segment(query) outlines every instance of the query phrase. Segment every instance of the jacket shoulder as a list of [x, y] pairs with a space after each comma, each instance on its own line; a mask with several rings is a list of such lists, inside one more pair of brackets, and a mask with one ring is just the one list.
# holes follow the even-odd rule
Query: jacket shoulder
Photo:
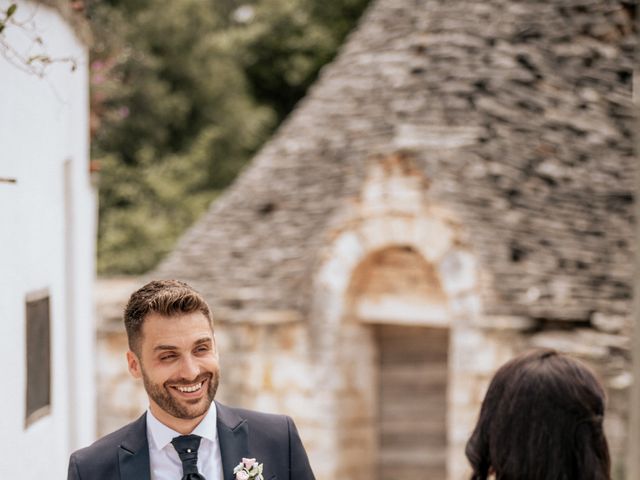
[[105, 436], [97, 440], [90, 445], [74, 452], [71, 456], [72, 462], [79, 466], [86, 465], [96, 466], [100, 464], [106, 464], [117, 461], [118, 449], [125, 441], [125, 439], [130, 438], [132, 434], [140, 435], [144, 433], [146, 440], [146, 418], [144, 414], [140, 418]]
[[286, 415], [261, 412], [242, 408], [230, 407], [224, 407], [232, 412], [239, 417], [248, 421], [252, 426], [257, 427], [262, 426], [272, 428], [276, 428], [280, 427], [286, 431], [288, 423], [293, 421]]

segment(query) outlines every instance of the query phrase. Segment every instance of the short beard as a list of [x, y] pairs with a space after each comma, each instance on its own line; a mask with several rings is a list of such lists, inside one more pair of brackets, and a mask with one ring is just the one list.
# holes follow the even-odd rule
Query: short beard
[[[203, 374], [199, 376], [192, 382], [175, 381], [168, 381], [161, 385], [153, 383], [142, 370], [143, 383], [146, 391], [150, 398], [163, 410], [174, 417], [182, 419], [195, 419], [202, 416], [208, 411], [211, 404], [215, 397], [219, 382], [219, 376], [218, 372], [212, 372]], [[207, 402], [199, 409], [194, 411], [189, 409], [189, 407], [181, 405], [171, 394], [169, 390], [172, 387], [168, 386], [183, 383], [194, 384], [208, 379], [208, 386], [206, 394]]]

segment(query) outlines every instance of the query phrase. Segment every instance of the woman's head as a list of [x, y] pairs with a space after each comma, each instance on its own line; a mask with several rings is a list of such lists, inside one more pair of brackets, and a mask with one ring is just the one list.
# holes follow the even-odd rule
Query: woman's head
[[501, 367], [492, 380], [482, 405], [479, 420], [466, 448], [466, 453], [474, 472], [471, 480], [485, 480], [492, 471], [498, 480], [608, 480], [610, 476], [610, 461], [607, 443], [603, 430], [603, 417], [605, 405], [605, 391], [591, 370], [580, 362], [551, 350], [538, 350], [518, 356]]

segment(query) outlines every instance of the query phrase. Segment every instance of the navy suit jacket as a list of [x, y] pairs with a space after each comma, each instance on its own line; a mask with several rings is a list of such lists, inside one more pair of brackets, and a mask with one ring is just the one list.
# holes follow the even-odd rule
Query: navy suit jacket
[[[227, 407], [216, 402], [218, 435], [222, 460], [224, 480], [234, 480], [233, 468], [244, 458], [254, 458], [264, 465], [263, 475], [265, 480], [315, 480], [305, 451], [293, 421], [288, 416], [268, 414]], [[112, 433], [98, 440], [90, 446], [77, 451], [71, 455], [68, 472], [68, 480], [150, 480], [149, 450], [146, 429], [146, 414], [143, 414], [139, 419]]]

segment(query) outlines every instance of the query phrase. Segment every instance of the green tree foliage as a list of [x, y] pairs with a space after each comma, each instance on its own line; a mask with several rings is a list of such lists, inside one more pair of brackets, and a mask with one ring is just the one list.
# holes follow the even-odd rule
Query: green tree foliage
[[100, 201], [98, 263], [100, 273], [141, 273], [153, 267], [173, 246], [178, 237], [234, 178], [242, 167], [303, 95], [323, 64], [330, 60], [369, 0], [258, 0], [241, 3], [235, 0], [113, 0], [93, 3], [90, 12], [96, 36], [92, 57], [92, 100], [93, 158], [100, 161]]
[[316, 77], [320, 68], [332, 59], [347, 34], [354, 26], [369, 0], [267, 0], [255, 2], [255, 19], [240, 30], [242, 49], [239, 59], [246, 74], [254, 95], [257, 100], [273, 107], [280, 121], [292, 109]]

